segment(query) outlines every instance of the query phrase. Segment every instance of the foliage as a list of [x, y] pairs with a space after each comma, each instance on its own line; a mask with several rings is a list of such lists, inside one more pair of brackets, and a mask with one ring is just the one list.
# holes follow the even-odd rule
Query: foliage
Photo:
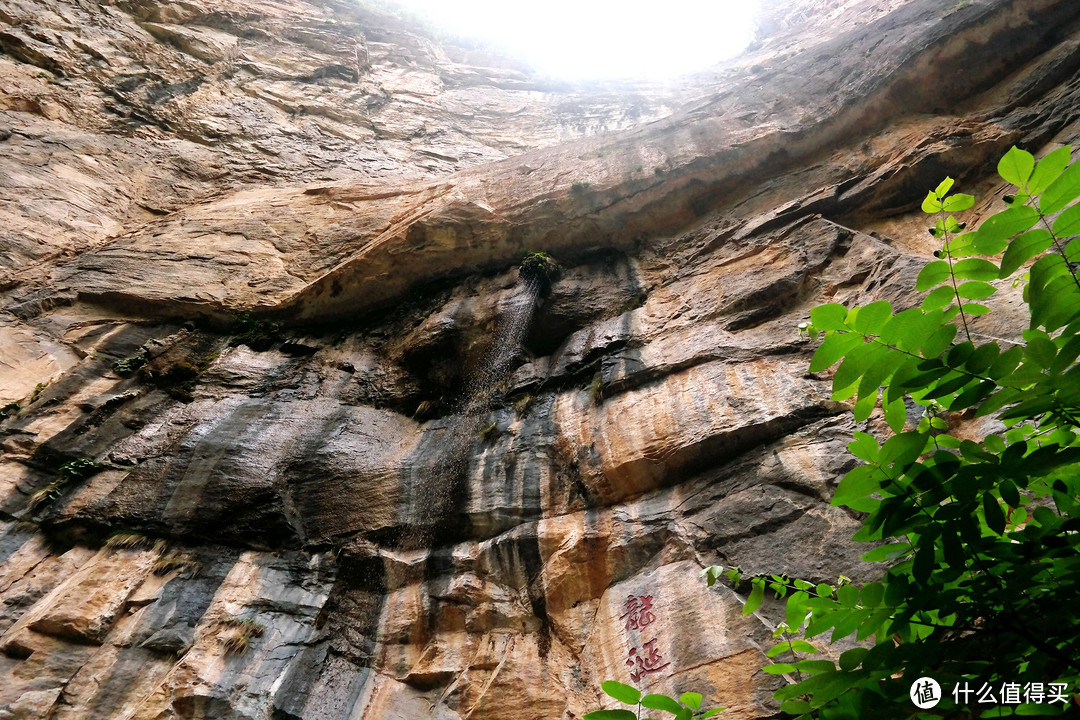
[[57, 478], [51, 483], [33, 494], [29, 500], [28, 508], [31, 513], [36, 512], [46, 505], [54, 501], [60, 497], [67, 486], [95, 474], [101, 470], [104, 466], [88, 458], [77, 458], [61, 465], [58, 471]]
[[702, 707], [702, 695], [692, 692], [683, 693], [677, 700], [662, 694], [650, 694], [642, 695], [641, 691], [633, 687], [614, 681], [606, 681], [601, 684], [603, 691], [611, 697], [625, 704], [637, 706], [637, 712], [620, 709], [594, 711], [583, 715], [583, 720], [638, 720], [641, 714], [641, 708], [666, 712], [674, 716], [673, 720], [697, 720], [712, 717], [722, 712], [724, 708], [707, 709]]
[[481, 428], [478, 432], [479, 436], [486, 441], [490, 442], [496, 439], [499, 435], [498, 427], [496, 422], [492, 421]]
[[[954, 182], [948, 178], [926, 196], [921, 208], [936, 217], [931, 233], [943, 246], [918, 275], [916, 289], [926, 293], [920, 306], [895, 312], [887, 301], [851, 308], [832, 303], [814, 308], [806, 333], [823, 339], [809, 366], [814, 373], [834, 366], [833, 399], [854, 401], [854, 419], [864, 421], [880, 406], [891, 434], [885, 441], [858, 431], [848, 449], [863, 462], [842, 479], [831, 502], [866, 515], [856, 540], [878, 543], [862, 560], [887, 564], [882, 580], [861, 585], [816, 583], [779, 576], [752, 578], [744, 613], [756, 611], [768, 589], [786, 601], [785, 619], [769, 657], [784, 657], [764, 671], [797, 676], [774, 695], [787, 713], [826, 718], [942, 716], [970, 712], [984, 716], [1065, 714], [1066, 704], [1019, 700], [1014, 704], [981, 704], [954, 689], [991, 686], [996, 695], [1005, 683], [1066, 683], [1073, 693], [1080, 675], [1080, 502], [1080, 283], [1074, 263], [1080, 256], [1080, 167], [1066, 146], [1036, 162], [1030, 154], [1013, 147], [998, 164], [1001, 177], [1017, 187], [1007, 206], [971, 233], [952, 215], [974, 206], [971, 195], [949, 194]], [[1014, 288], [1021, 284], [1030, 322], [1017, 342], [986, 338], [974, 326], [974, 318], [991, 311], [979, 302], [997, 292], [996, 283], [1014, 278]], [[934, 709], [918, 711], [907, 696], [914, 680], [926, 676], [939, 681], [943, 698]], [[817, 651], [807, 640], [831, 631], [831, 641], [852, 638], [863, 643], [831, 660], [806, 658]], [[1000, 428], [977, 441], [949, 433], [952, 426], [975, 417]], [[721, 567], [704, 571], [710, 585], [720, 579]], [[909, 423], [909, 409], [922, 407], [921, 419]], [[742, 582], [736, 568], [727, 580]]]
[[171, 396], [185, 402], [191, 401], [194, 397], [194, 392], [202, 375], [219, 356], [216, 351], [202, 355], [179, 360], [167, 365], [160, 365], [161, 359], [141, 369], [143, 377], [165, 390]]
[[280, 323], [254, 318], [249, 314], [244, 313], [236, 316], [231, 325], [231, 336], [230, 345], [246, 345], [253, 351], [260, 352], [268, 350], [281, 339], [282, 327]]
[[544, 252], [534, 252], [526, 255], [519, 265], [519, 277], [527, 282], [538, 281], [545, 285], [549, 284], [557, 276], [560, 269], [559, 265], [551, 256]]
[[49, 383], [47, 382], [40, 382], [36, 384], [29, 401], [29, 404], [33, 404], [38, 400], [42, 393], [47, 387]]
[[122, 360], [115, 361], [111, 365], [112, 370], [119, 375], [124, 376], [132, 374], [144, 365], [147, 360], [145, 353], [138, 353]]
[[21, 409], [20, 403], [16, 402], [10, 402], [1, 407], [0, 408], [0, 419], [3, 419], [17, 415]]
[[590, 182], [586, 181], [576, 181], [571, 184], [571, 192], [577, 195], [584, 194], [586, 190], [590, 187]]
[[513, 400], [512, 405], [517, 414], [522, 415], [531, 407], [535, 400], [535, 397], [530, 393], [522, 393]]
[[58, 472], [59, 477], [66, 482], [71, 482], [87, 478], [101, 470], [103, 466], [89, 458], [77, 458], [61, 465]]
[[605, 385], [601, 374], [596, 372], [589, 387], [589, 396], [590, 402], [594, 405], [599, 405], [603, 402], [605, 389]]

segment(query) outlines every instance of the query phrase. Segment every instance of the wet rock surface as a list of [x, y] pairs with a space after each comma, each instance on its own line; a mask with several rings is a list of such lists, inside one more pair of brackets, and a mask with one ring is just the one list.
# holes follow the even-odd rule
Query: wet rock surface
[[[904, 308], [929, 242], [915, 203], [947, 173], [982, 198], [969, 223], [1000, 202], [992, 164], [1014, 142], [1034, 152], [1078, 137], [1080, 13], [1068, 0], [887, 0], [773, 2], [762, 15], [758, 42], [740, 59], [674, 83], [635, 87], [570, 87], [540, 80], [503, 57], [437, 39], [407, 21], [348, 2], [0, 1], [0, 405], [10, 403], [0, 424], [0, 718], [405, 718], [570, 720], [600, 706], [599, 682], [647, 669], [639, 684], [664, 692], [700, 691], [735, 718], [771, 717], [775, 677], [761, 673], [770, 610], [744, 617], [736, 590], [706, 590], [696, 573], [711, 563], [827, 580], [865, 575], [853, 517], [827, 501], [851, 461], [844, 448], [854, 426], [846, 407], [828, 400], [828, 377], [806, 372], [813, 344], [795, 330], [815, 303], [887, 299]], [[462, 439], [463, 387], [482, 368], [520, 287], [513, 267], [527, 250], [549, 250], [563, 263], [479, 423]], [[61, 468], [83, 457], [99, 464], [75, 479]], [[975, 330], [998, 337], [1015, 331], [1002, 322]], [[431, 526], [421, 547], [408, 533]]]

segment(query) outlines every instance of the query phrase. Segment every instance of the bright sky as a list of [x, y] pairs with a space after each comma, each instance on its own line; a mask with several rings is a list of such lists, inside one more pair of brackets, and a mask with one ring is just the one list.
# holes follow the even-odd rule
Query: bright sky
[[477, 39], [504, 48], [546, 74], [569, 80], [606, 79], [658, 79], [698, 70], [740, 53], [752, 39], [752, 16], [758, 0], [543, 0], [527, 2], [520, 0], [397, 0], [399, 4], [429, 18], [432, 24], [452, 34]]

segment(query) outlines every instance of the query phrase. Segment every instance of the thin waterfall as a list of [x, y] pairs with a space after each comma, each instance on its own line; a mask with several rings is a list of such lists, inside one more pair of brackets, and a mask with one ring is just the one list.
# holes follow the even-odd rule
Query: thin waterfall
[[478, 371], [468, 379], [457, 402], [458, 412], [448, 428], [441, 452], [434, 464], [421, 470], [423, 475], [411, 488], [407, 526], [400, 545], [407, 548], [429, 547], [438, 528], [446, 523], [453, 508], [454, 494], [461, 492], [466, 482], [471, 449], [493, 400], [519, 352], [533, 316], [546, 281], [539, 274], [523, 277], [523, 287], [509, 301], [497, 327], [486, 355]]

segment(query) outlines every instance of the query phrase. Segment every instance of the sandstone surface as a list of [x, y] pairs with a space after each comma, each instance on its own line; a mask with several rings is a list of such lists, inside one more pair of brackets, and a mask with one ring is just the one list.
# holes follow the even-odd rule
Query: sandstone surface
[[[854, 426], [846, 407], [828, 399], [828, 377], [806, 372], [813, 345], [795, 329], [815, 303], [888, 299], [904, 307], [921, 261], [932, 249], [916, 202], [948, 173], [981, 198], [969, 223], [1001, 202], [992, 167], [1011, 144], [1042, 152], [1080, 136], [1080, 10], [1072, 0], [812, 0], [766, 2], [752, 48], [730, 62], [669, 83], [574, 86], [537, 77], [518, 63], [352, 0], [0, 0], [0, 406], [10, 403], [0, 424], [0, 719], [571, 720], [605, 704], [598, 684], [611, 678], [668, 693], [697, 690], [735, 719], [773, 717], [776, 677], [761, 672], [776, 607], [743, 617], [737, 589], [706, 589], [697, 571], [713, 563], [829, 581], [869, 573], [851, 536], [859, 520], [828, 504], [833, 487], [853, 462], [844, 448]], [[524, 291], [514, 268], [528, 250], [548, 250], [563, 264], [481, 415], [463, 419], [466, 396]], [[83, 457], [101, 464], [94, 474], [58, 483], [64, 464]], [[996, 336], [1013, 331], [1002, 321], [975, 329]]]

